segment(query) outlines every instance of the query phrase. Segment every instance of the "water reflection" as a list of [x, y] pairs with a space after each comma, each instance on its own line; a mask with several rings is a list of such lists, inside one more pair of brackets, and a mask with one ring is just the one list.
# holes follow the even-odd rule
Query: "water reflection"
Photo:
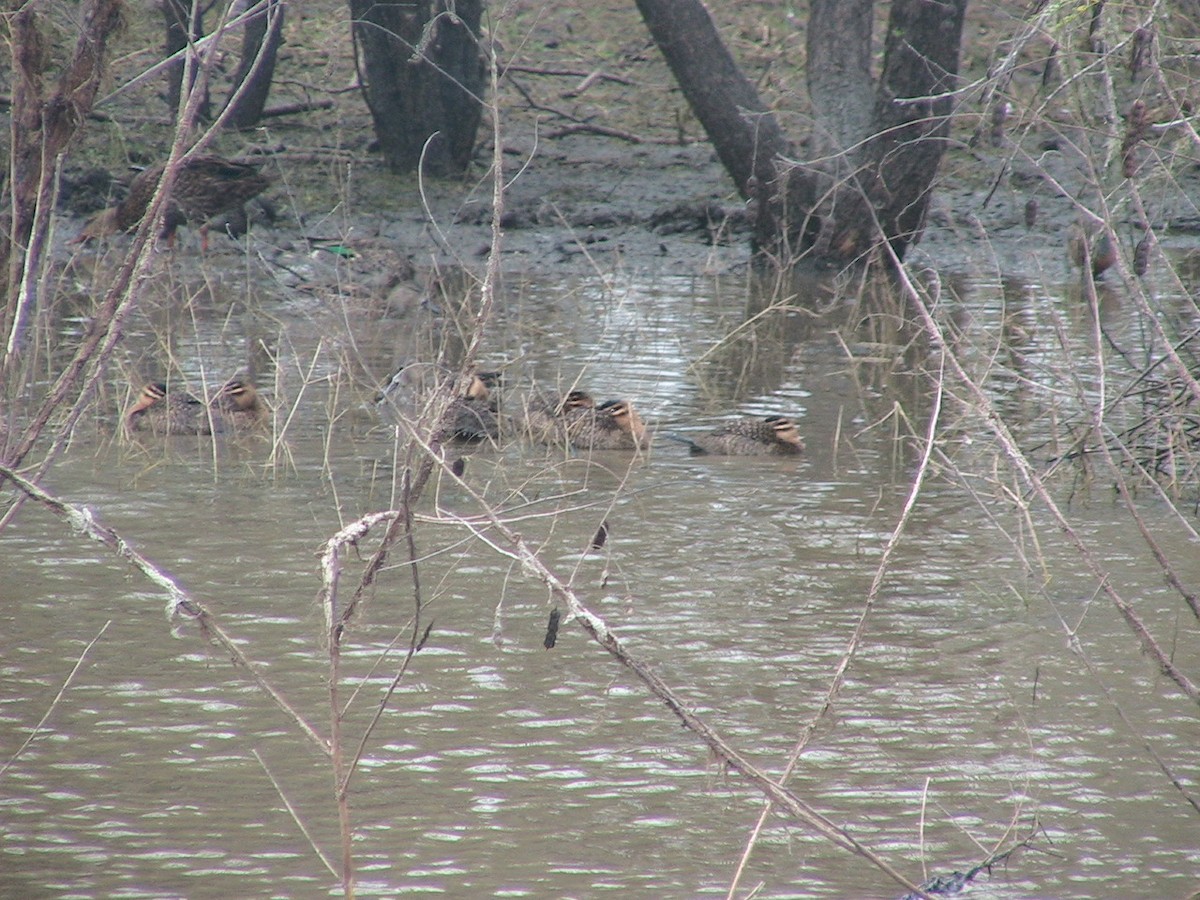
[[[583, 455], [516, 444], [468, 451], [466, 478], [695, 710], [771, 772], [819, 707], [854, 627], [909, 478], [884, 419], [895, 396], [920, 396], [917, 377], [897, 388], [888, 376], [923, 350], [862, 355], [798, 311], [762, 308], [747, 289], [724, 294], [697, 280], [525, 284], [505, 302], [482, 362], [504, 365], [506, 387], [584, 383], [599, 395], [627, 395], [665, 426], [781, 411], [799, 421], [810, 451], [799, 460], [695, 458], [662, 441], [645, 456]], [[1164, 884], [1195, 871], [1194, 824], [1149, 758], [1116, 721], [1098, 678], [1183, 773], [1200, 763], [1195, 715], [1161, 684], [1069, 552], [1046, 541], [1019, 558], [1008, 538], [1027, 525], [1004, 504], [966, 506], [956, 485], [929, 484], [832, 715], [820, 725], [793, 781], [799, 793], [919, 878], [918, 858], [960, 868], [1036, 813], [1057, 854], [1025, 854], [978, 890], [989, 897], [1090, 896], [1162, 896]], [[541, 646], [551, 605], [546, 590], [451, 519], [481, 512], [473, 496], [443, 476], [426, 494], [417, 533], [425, 621], [434, 627], [373, 737], [351, 795], [362, 896], [439, 892], [453, 896], [697, 896], [721, 891], [759, 806], [636, 681], [565, 621], [553, 652]], [[242, 674], [191, 632], [176, 640], [162, 617], [163, 597], [31, 506], [4, 535], [2, 732], [11, 753], [41, 716], [88, 640], [113, 621], [38, 739], [6, 774], [5, 883], [26, 896], [308, 896], [333, 885], [266, 776], [269, 769], [326, 853], [337, 854], [328, 765]], [[377, 317], [351, 337], [334, 326], [350, 309], [250, 319], [195, 300], [195, 320], [163, 343], [173, 325], [148, 315], [132, 346], [169, 346], [181, 371], [225, 371], [268, 346], [256, 369], [277, 410], [270, 438], [207, 443], [186, 437], [125, 445], [102, 420], [54, 471], [48, 487], [93, 509], [208, 604], [294, 704], [324, 730], [328, 703], [315, 553], [335, 529], [394, 497], [393, 432], [362, 411], [371, 376], [394, 366], [399, 332], [441, 342], [448, 329]], [[1060, 352], [1030, 285], [981, 281], [958, 284], [963, 339], [994, 336], [977, 358], [997, 361], [997, 393], [1031, 409]], [[750, 865], [766, 896], [887, 897], [900, 892], [811, 835], [773, 820]], [[406, 631], [413, 606], [411, 572], [397, 553], [352, 628], [343, 661], [346, 683], [364, 690], [347, 723], [357, 736], [400, 662], [398, 652], [377, 668], [378, 655]], [[1116, 513], [1098, 502], [1078, 522], [1155, 621], [1177, 621], [1175, 603]], [[1092, 675], [1065, 649], [1062, 617], [1104, 674]], [[1194, 623], [1179, 620], [1178, 664], [1196, 666]], [[1185, 536], [1162, 536], [1175, 559], [1188, 559]], [[601, 521], [610, 533], [601, 551], [586, 551]], [[1063, 308], [1067, 328], [1088, 324]], [[888, 347], [883, 329], [863, 336]]]

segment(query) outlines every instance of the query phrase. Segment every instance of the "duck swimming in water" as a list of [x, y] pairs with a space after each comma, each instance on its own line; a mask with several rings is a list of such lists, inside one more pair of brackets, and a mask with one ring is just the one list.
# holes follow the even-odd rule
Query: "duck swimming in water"
[[162, 435], [208, 435], [213, 433], [214, 425], [219, 432], [221, 426], [219, 413], [214, 419], [210, 414], [210, 409], [199, 399], [185, 391], [169, 391], [165, 383], [158, 382], [145, 385], [137, 399], [122, 416], [123, 425], [128, 432], [147, 431]]
[[136, 400], [122, 416], [123, 425], [128, 432], [148, 431], [160, 435], [207, 435], [223, 432], [230, 428], [241, 429], [260, 427], [269, 413], [253, 385], [246, 381], [236, 378], [222, 385], [213, 396], [211, 403], [206, 406], [200, 398], [181, 390], [169, 390], [165, 383], [156, 382], [145, 385]]
[[[469, 381], [465, 396], [456, 398], [452, 401], [443, 421], [449, 424], [451, 435], [460, 440], [471, 441], [494, 440], [499, 437], [498, 404], [483, 375], [475, 374]], [[499, 373], [487, 373], [491, 375]]]
[[519, 423], [521, 433], [535, 442], [560, 446], [565, 446], [570, 443], [570, 432], [573, 425], [591, 415], [596, 405], [594, 398], [587, 391], [575, 389], [563, 395], [535, 396], [527, 399]]
[[237, 428], [255, 428], [264, 424], [269, 412], [253, 384], [235, 377], [223, 385], [217, 392], [211, 404], [213, 409], [219, 412], [223, 420]]
[[745, 417], [723, 424], [710, 433], [687, 437], [676, 435], [663, 435], [675, 440], [687, 444], [693, 454], [756, 456], [779, 455], [794, 455], [804, 452], [805, 444], [795, 424], [789, 419], [779, 416], [771, 416], [763, 418]]
[[[499, 435], [498, 404], [492, 389], [501, 382], [501, 372], [483, 372], [470, 375], [462, 395], [452, 399], [442, 419], [443, 424], [435, 436], [443, 441], [448, 438], [466, 441], [495, 440]], [[382, 419], [390, 424], [398, 424], [402, 419], [415, 420], [421, 413], [434, 391], [448, 385], [457, 374], [440, 366], [419, 364], [403, 366], [376, 397], [375, 405]]]
[[570, 445], [578, 449], [593, 450], [644, 450], [649, 448], [650, 439], [645, 425], [629, 400], [609, 400], [593, 408], [585, 408], [568, 424], [566, 429]]

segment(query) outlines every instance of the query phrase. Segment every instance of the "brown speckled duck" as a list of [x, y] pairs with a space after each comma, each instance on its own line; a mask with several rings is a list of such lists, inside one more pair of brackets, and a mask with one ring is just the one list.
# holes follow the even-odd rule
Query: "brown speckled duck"
[[169, 391], [165, 383], [158, 382], [145, 385], [138, 398], [121, 417], [124, 426], [128, 432], [148, 431], [161, 435], [207, 435], [221, 429], [220, 415], [210, 416], [210, 411], [201, 400], [184, 391]]
[[[494, 440], [499, 436], [498, 405], [492, 389], [500, 383], [501, 375], [498, 371], [471, 374], [463, 394], [451, 401], [443, 421], [446, 425], [437, 436], [443, 440], [449, 438], [466, 441]], [[421, 412], [431, 393], [455, 377], [454, 373], [439, 366], [418, 363], [404, 366], [392, 377], [376, 398], [375, 405], [382, 419], [390, 424], [397, 424], [401, 418], [415, 419]]]
[[[174, 234], [180, 224], [190, 224], [200, 228], [203, 248], [207, 248], [207, 222], [217, 215], [237, 208], [263, 191], [270, 183], [255, 165], [235, 162], [217, 156], [208, 155], [194, 157], [184, 162], [177, 175], [168, 200], [161, 236], [173, 245]], [[132, 180], [126, 198], [115, 207], [103, 211], [87, 223], [78, 238], [80, 242], [117, 233], [133, 231], [145, 214], [163, 173], [164, 165], [160, 163], [142, 171]]]
[[122, 422], [128, 432], [148, 431], [160, 435], [208, 435], [232, 429], [240, 430], [261, 427], [269, 412], [252, 384], [235, 377], [220, 387], [213, 396], [210, 404], [206, 407], [202, 400], [185, 391], [168, 389], [164, 383], [156, 382], [144, 386], [137, 399], [122, 416]]
[[252, 383], [235, 377], [223, 385], [217, 392], [212, 401], [212, 408], [219, 413], [223, 421], [239, 429], [260, 427], [268, 417], [268, 410]]
[[625, 400], [611, 400], [592, 408], [586, 407], [567, 424], [567, 433], [571, 445], [577, 449], [594, 450], [647, 450], [650, 442], [646, 427], [631, 403]]
[[519, 424], [522, 433], [535, 442], [563, 446], [569, 443], [571, 426], [592, 414], [596, 404], [594, 398], [585, 391], [576, 389], [562, 395], [536, 396], [527, 399]]
[[670, 434], [672, 439], [686, 443], [693, 454], [756, 456], [777, 455], [794, 455], [804, 452], [805, 445], [795, 424], [789, 419], [779, 416], [771, 416], [763, 418], [745, 417], [723, 424], [710, 433], [686, 438]]
[[498, 381], [498, 373], [473, 374], [468, 383], [465, 395], [452, 401], [444, 420], [449, 426], [453, 437], [460, 440], [471, 441], [494, 440], [499, 437], [498, 406], [496, 399], [488, 385], [488, 380], [495, 376], [494, 384]]

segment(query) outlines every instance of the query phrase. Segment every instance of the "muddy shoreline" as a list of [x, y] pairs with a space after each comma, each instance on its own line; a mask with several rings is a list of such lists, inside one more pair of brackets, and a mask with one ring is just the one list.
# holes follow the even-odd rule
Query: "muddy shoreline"
[[[586, 134], [538, 144], [506, 143], [504, 157], [509, 186], [503, 202], [503, 269], [507, 275], [536, 278], [618, 271], [685, 276], [731, 274], [748, 266], [751, 229], [745, 207], [708, 144], [630, 144]], [[323, 203], [320, 191], [310, 193], [317, 201], [305, 201], [292, 185], [319, 177], [283, 155], [262, 157], [276, 184], [267, 192], [277, 219], [254, 225], [251, 239], [261, 251], [286, 257], [321, 244], [359, 245], [395, 257], [392, 266], [482, 268], [491, 240], [491, 183], [483, 177], [469, 184], [444, 180], [423, 185], [388, 174], [377, 159], [363, 158], [346, 197]], [[1078, 212], [1053, 184], [1078, 185], [1080, 166], [1063, 156], [1046, 164], [1050, 179], [1037, 172], [1006, 166], [964, 148], [947, 153], [922, 239], [908, 259], [959, 275], [983, 271], [1035, 280], [1060, 280], [1067, 272], [1065, 237]], [[1187, 213], [1185, 190], [1177, 207], [1165, 202], [1155, 225], [1164, 234], [1163, 247], [1193, 245], [1200, 221]], [[96, 191], [64, 191], [61, 232], [68, 241], [102, 200]], [[1119, 239], [1130, 247], [1142, 232], [1138, 222], [1128, 217], [1114, 223]], [[68, 178], [69, 184], [94, 184], [102, 175], [85, 171]], [[1026, 202], [1037, 200], [1037, 222], [1030, 228], [1025, 223]], [[215, 241], [215, 253], [241, 252], [236, 244]], [[182, 253], [195, 245], [194, 237], [185, 236]], [[59, 242], [64, 253], [76, 252], [72, 244]]]

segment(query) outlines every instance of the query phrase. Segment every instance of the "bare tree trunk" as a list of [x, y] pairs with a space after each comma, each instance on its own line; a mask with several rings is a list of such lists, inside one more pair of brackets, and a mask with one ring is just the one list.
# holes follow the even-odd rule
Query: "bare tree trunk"
[[[162, 0], [161, 7], [164, 17], [165, 35], [164, 58], [170, 58], [204, 36], [203, 15], [205, 9], [200, 3], [190, 0]], [[182, 84], [185, 67], [185, 62], [182, 55], [167, 68], [167, 102], [173, 116], [177, 115], [182, 94]], [[211, 118], [210, 102], [205, 87], [205, 94], [199, 110], [199, 116], [203, 119]], [[194, 82], [197, 73], [194, 69], [191, 76]]]
[[755, 246], [783, 265], [805, 258], [817, 266], [840, 266], [867, 260], [883, 239], [901, 256], [919, 236], [948, 130], [966, 0], [894, 0], [891, 6], [882, 72], [877, 86], [869, 73], [874, 0], [813, 0], [808, 30], [808, 80], [816, 116], [807, 161], [796, 159], [788, 140], [724, 46], [701, 0], [637, 0], [643, 18], [740, 193], [756, 200]]
[[424, 171], [434, 175], [460, 175], [470, 165], [482, 112], [485, 87], [485, 70], [478, 42], [484, 0], [349, 0], [360, 80], [386, 163], [395, 172], [413, 172], [424, 161]]
[[882, 232], [902, 260], [908, 245], [917, 242], [923, 229], [933, 184], [945, 150], [955, 103], [960, 47], [967, 0], [894, 0], [890, 15], [873, 126], [874, 134], [865, 152], [865, 193], [876, 206]]
[[637, 6], [651, 34], [740, 194], [746, 199], [756, 195], [755, 183], [765, 185], [775, 180], [774, 158], [790, 154], [790, 146], [777, 121], [725, 47], [710, 15], [700, 0], [637, 0]]
[[229, 101], [232, 106], [228, 121], [234, 129], [248, 129], [257, 125], [265, 108], [273, 78], [278, 48], [281, 44], [286, 5], [283, 0], [259, 0], [260, 9], [244, 21], [241, 53], [238, 67], [234, 75]]
[[814, 157], [852, 153], [857, 144], [869, 137], [875, 96], [871, 65], [874, 0], [811, 0], [809, 21], [806, 33], [806, 79], [815, 119], [811, 147]]
[[[769, 247], [785, 261], [807, 253], [816, 265], [839, 267], [869, 259], [885, 240], [900, 259], [921, 235], [933, 185], [949, 132], [966, 0], [894, 0], [891, 6], [882, 69], [869, 122], [863, 135], [844, 129], [841, 138], [848, 141], [829, 165], [828, 148], [810, 164], [797, 164], [780, 186], [781, 208], [806, 213], [803, 229], [794, 228], [786, 214], [779, 217], [784, 227], [758, 235], [760, 246]], [[861, 43], [847, 40], [842, 32], [853, 23], [841, 17], [847, 10], [838, 5], [837, 13], [818, 17], [810, 23], [809, 42], [823, 42], [856, 60], [861, 60]], [[861, 78], [853, 78], [846, 92], [854, 91], [854, 100], [840, 107], [857, 119], [861, 118]], [[810, 76], [815, 65], [830, 68], [830, 60], [809, 60]], [[822, 199], [817, 209], [807, 204], [815, 192]], [[870, 17], [862, 18], [859, 10], [859, 27], [870, 27]], [[821, 183], [816, 192], [810, 184], [814, 179]], [[822, 134], [831, 135], [835, 129], [826, 127]], [[850, 71], [858, 70], [860, 63], [854, 61]]]
[[54, 180], [58, 164], [95, 101], [103, 69], [106, 43], [120, 23], [122, 8], [121, 0], [90, 0], [83, 9], [81, 31], [73, 55], [52, 91], [47, 88], [45, 75], [51, 64], [51, 50], [33, 4], [25, 4], [8, 16], [13, 85], [11, 156], [4, 210], [0, 214], [0, 271], [4, 272], [0, 299], [3, 303], [3, 349], [0, 382], [6, 382], [23, 345], [25, 327], [36, 305], [38, 294], [38, 274], [43, 264], [53, 205]]

